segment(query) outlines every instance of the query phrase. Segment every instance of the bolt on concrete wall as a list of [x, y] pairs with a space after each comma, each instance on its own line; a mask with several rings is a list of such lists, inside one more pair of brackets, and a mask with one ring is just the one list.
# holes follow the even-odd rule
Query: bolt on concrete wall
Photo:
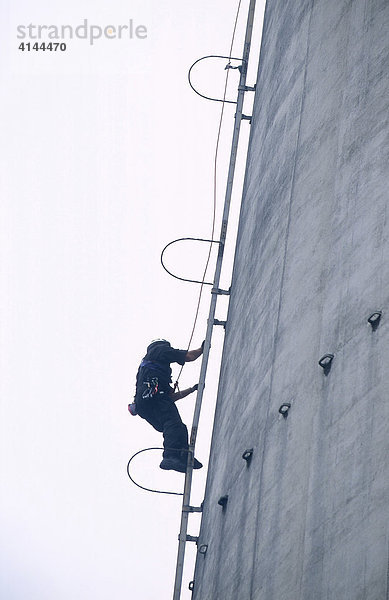
[[[199, 543], [208, 545], [206, 554], [197, 555], [193, 600], [388, 600], [389, 490], [389, 225], [388, 221], [389, 159], [389, 2], [385, 0], [270, 0], [267, 4], [247, 166], [203, 517]], [[317, 362], [327, 352], [334, 355], [330, 370], [321, 368]], [[383, 313], [375, 329], [366, 320], [377, 309]], [[285, 418], [277, 411], [284, 402], [291, 405]], [[241, 458], [245, 450], [253, 448], [251, 462]], [[220, 497], [229, 495], [224, 507], [217, 503]]]

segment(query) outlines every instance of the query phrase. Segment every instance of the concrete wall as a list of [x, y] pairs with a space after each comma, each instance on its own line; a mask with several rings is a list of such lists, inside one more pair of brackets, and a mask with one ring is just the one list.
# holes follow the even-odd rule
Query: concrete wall
[[[389, 225], [388, 221], [389, 159], [389, 0], [268, 0], [233, 278], [209, 470], [199, 545], [208, 544], [207, 554], [197, 556], [194, 600], [388, 600], [389, 486]], [[331, 371], [326, 375], [317, 362], [324, 353], [334, 353]], [[366, 321], [376, 309], [384, 312], [376, 332]], [[277, 412], [284, 401], [293, 404], [286, 419]], [[248, 448], [255, 449], [250, 466], [240, 456]], [[225, 493], [230, 497], [225, 510], [216, 502]]]

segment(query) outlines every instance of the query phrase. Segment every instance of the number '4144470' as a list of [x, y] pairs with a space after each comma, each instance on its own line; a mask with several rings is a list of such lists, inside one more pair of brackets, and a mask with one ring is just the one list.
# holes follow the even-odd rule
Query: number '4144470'
[[66, 51], [66, 43], [52, 42], [47, 43], [45, 42], [38, 43], [38, 42], [33, 43], [27, 42], [22, 42], [19, 46], [19, 50], [24, 51]]

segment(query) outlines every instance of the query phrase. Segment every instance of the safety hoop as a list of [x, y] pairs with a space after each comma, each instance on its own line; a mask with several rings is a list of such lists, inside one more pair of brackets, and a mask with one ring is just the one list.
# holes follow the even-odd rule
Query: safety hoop
[[222, 245], [222, 242], [215, 240], [204, 239], [200, 238], [185, 237], [183, 238], [179, 238], [168, 243], [163, 249], [160, 257], [162, 266], [167, 273], [173, 277], [182, 281], [200, 284], [201, 285], [213, 285], [213, 282], [208, 282], [196, 280], [193, 280], [181, 277], [174, 274], [168, 270], [163, 261], [163, 255], [167, 248], [173, 244], [178, 242], [187, 240], [204, 242], [217, 244]]
[[[243, 62], [243, 58], [237, 58], [228, 56], [214, 55], [209, 55], [202, 57], [194, 62], [191, 66], [188, 72], [188, 81], [190, 86], [195, 93], [205, 99], [224, 103], [228, 103], [237, 104], [237, 101], [234, 101], [209, 97], [197, 91], [193, 85], [191, 81], [191, 72], [194, 66], [201, 61], [207, 59], [211, 58], [215, 58], [226, 59], [230, 61], [235, 60]], [[225, 69], [234, 68], [241, 69], [241, 66], [237, 67], [232, 67], [229, 62], [225, 68]]]

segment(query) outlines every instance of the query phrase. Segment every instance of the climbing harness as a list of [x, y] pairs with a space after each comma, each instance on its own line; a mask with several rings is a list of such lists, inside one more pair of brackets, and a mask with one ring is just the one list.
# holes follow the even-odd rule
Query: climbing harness
[[159, 382], [157, 377], [155, 377], [148, 381], [143, 382], [143, 385], [146, 386], [146, 387], [142, 394], [142, 398], [145, 399], [151, 398], [157, 394], [158, 392], [159, 386]]

